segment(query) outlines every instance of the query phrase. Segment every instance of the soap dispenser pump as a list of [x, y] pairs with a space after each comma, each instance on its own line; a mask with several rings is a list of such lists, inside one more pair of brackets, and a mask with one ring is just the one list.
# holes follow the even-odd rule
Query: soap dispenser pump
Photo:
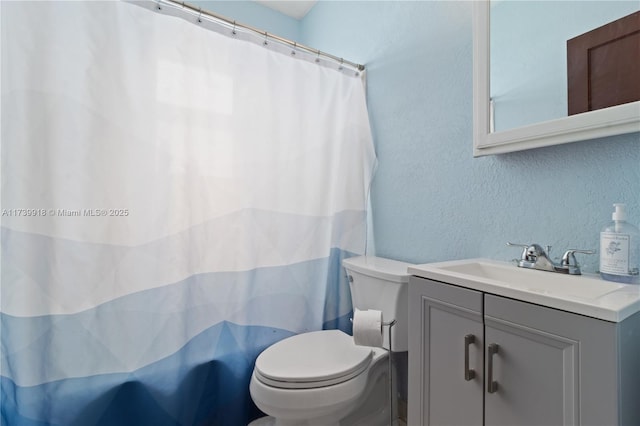
[[605, 226], [600, 234], [600, 273], [602, 278], [606, 280], [630, 284], [640, 284], [640, 230], [635, 226], [628, 223], [625, 208], [625, 204], [617, 203], [614, 206], [614, 211], [612, 215], [612, 222]]

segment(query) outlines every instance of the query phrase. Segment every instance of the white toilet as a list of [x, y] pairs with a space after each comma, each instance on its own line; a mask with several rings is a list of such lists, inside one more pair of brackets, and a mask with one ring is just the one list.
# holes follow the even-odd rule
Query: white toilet
[[[365, 426], [388, 425], [390, 420], [388, 351], [382, 348], [355, 345], [353, 338], [340, 330], [323, 330], [296, 335], [278, 342], [264, 350], [257, 358], [250, 384], [250, 393], [255, 404], [268, 416], [252, 422], [250, 426], [277, 425], [360, 425]], [[370, 256], [362, 256], [345, 259], [343, 265], [349, 278], [354, 310], [374, 309], [382, 311], [384, 321], [397, 320], [392, 329], [392, 352], [408, 351], [407, 328], [408, 317], [407, 304], [408, 263]], [[389, 349], [388, 327], [383, 327], [383, 347]]]

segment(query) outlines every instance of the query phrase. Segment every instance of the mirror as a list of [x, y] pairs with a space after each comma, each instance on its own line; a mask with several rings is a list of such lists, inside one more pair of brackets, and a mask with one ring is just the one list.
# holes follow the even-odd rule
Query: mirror
[[[492, 9], [490, 1], [474, 1], [474, 156], [496, 154], [640, 131], [640, 100], [597, 110], [567, 116], [567, 77], [566, 40], [630, 13], [639, 10], [637, 2], [537, 2], [500, 0]], [[517, 23], [513, 16], [519, 16], [531, 23], [535, 13], [549, 17], [563, 28], [563, 32], [551, 31], [547, 28], [532, 28], [529, 33], [524, 23]], [[540, 53], [533, 54], [523, 47], [526, 41], [528, 47], [532, 39], [546, 51], [560, 57], [557, 62], [541, 66]], [[568, 13], [575, 17], [578, 12], [558, 9], [576, 6], [583, 8], [580, 12], [590, 18], [578, 24], [576, 19], [568, 19], [574, 23], [566, 25]], [[529, 68], [547, 72], [540, 75], [527, 77], [526, 72]], [[533, 57], [538, 63], [528, 64], [524, 62], [525, 57]], [[508, 71], [515, 71], [518, 77], [503, 77]], [[533, 8], [537, 10], [513, 11], [522, 7]], [[594, 9], [607, 3], [604, 11]], [[552, 34], [560, 41], [550, 42]], [[534, 98], [525, 98], [524, 94], [534, 94]], [[608, 7], [613, 3], [619, 3], [616, 8]], [[492, 61], [499, 66], [491, 69]], [[548, 10], [538, 10], [542, 6]], [[588, 3], [589, 10], [583, 6]]]
[[[566, 1], [545, 2], [535, 1], [500, 1], [492, 0], [490, 10], [490, 95], [493, 114], [493, 131], [505, 130], [568, 116], [568, 63], [573, 63], [568, 58], [570, 47], [568, 41], [611, 22], [617, 21], [638, 11], [640, 3], [636, 1], [590, 1], [586, 2]], [[632, 42], [632, 48], [638, 49], [640, 36], [636, 35], [623, 40]], [[636, 69], [632, 77], [635, 81], [631, 88], [637, 91], [640, 70]], [[612, 42], [598, 40], [598, 44], [606, 44], [599, 49], [606, 49]], [[608, 71], [602, 65], [594, 72]], [[617, 66], [613, 57], [609, 59], [609, 64]], [[625, 67], [631, 70], [637, 59]], [[630, 16], [632, 24], [638, 21], [637, 17]], [[594, 48], [594, 54], [607, 54]], [[633, 25], [631, 31], [639, 31]], [[636, 52], [636, 57], [640, 56], [640, 52]], [[635, 95], [634, 90], [627, 90]]]

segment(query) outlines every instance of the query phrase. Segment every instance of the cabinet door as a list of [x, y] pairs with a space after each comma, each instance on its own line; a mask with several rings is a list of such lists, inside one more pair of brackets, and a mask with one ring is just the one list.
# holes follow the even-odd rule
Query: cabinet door
[[[615, 324], [532, 304], [487, 294], [484, 298], [486, 359], [485, 410], [485, 426], [549, 425], [617, 425], [615, 331]], [[498, 345], [497, 353], [490, 355], [492, 345]], [[494, 381], [496, 385], [493, 390], [489, 384]]]
[[576, 425], [574, 416], [577, 403], [575, 396], [578, 374], [578, 342], [524, 327], [513, 323], [493, 321], [485, 318], [485, 335], [487, 350], [485, 354], [486, 364], [486, 401], [485, 424], [493, 426], [542, 425]]
[[408, 424], [413, 425], [454, 425], [459, 426], [480, 424], [483, 416], [483, 348], [482, 293], [474, 291], [418, 278], [412, 278], [409, 290], [410, 345], [409, 350], [409, 397]]

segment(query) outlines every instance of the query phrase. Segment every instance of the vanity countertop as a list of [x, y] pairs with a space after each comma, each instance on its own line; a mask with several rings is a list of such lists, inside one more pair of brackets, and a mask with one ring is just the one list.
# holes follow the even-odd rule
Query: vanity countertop
[[576, 276], [522, 268], [510, 263], [478, 258], [416, 265], [408, 267], [408, 272], [412, 275], [456, 285], [467, 288], [549, 307], [613, 322], [619, 322], [640, 311], [640, 285], [615, 283], [603, 280], [597, 275], [587, 274]]

